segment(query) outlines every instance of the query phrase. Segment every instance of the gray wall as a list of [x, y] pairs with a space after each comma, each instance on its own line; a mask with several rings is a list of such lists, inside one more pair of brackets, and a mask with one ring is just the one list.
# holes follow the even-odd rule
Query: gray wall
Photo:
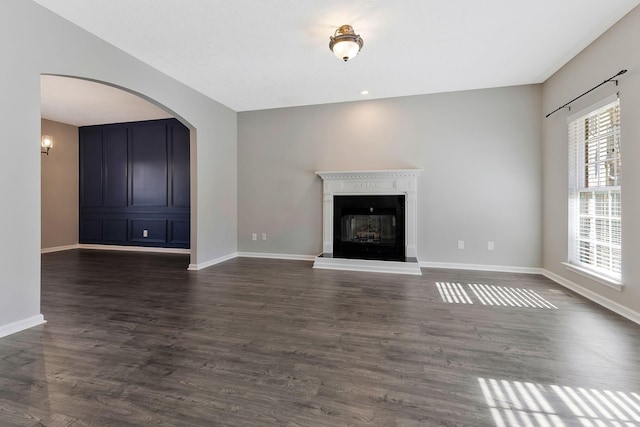
[[0, 141], [0, 198], [9, 209], [0, 209], [0, 221], [3, 225], [0, 259], [0, 331], [15, 322], [29, 321], [40, 314], [40, 218], [41, 212], [40, 155], [40, 74], [56, 74], [88, 78], [112, 84], [142, 95], [161, 105], [192, 129], [192, 263], [199, 264], [236, 252], [237, 248], [237, 195], [236, 168], [237, 116], [235, 112], [161, 73], [28, 0], [3, 0], [0, 4], [0, 48], [3, 65], [0, 69], [0, 116], [3, 120], [3, 137]]
[[[640, 36], [640, 8], [636, 8], [544, 83], [543, 88], [543, 102], [545, 114], [575, 97], [623, 69], [629, 69], [628, 73], [621, 77], [619, 87], [610, 82], [573, 104], [572, 111], [563, 110], [543, 120], [543, 163], [544, 167], [543, 260], [544, 268], [589, 290], [635, 311], [640, 312], [640, 221], [640, 168], [638, 164], [640, 157], [640, 58], [637, 46]], [[621, 112], [622, 194], [623, 239], [622, 244], [622, 276], [625, 287], [622, 293], [566, 270], [561, 263], [567, 261], [567, 218], [568, 200], [567, 187], [568, 177], [567, 116], [617, 92], [620, 93]]]
[[79, 175], [78, 148], [78, 127], [53, 121], [41, 119], [41, 133], [54, 137], [54, 147], [50, 150], [48, 155], [41, 155], [41, 249], [52, 248], [78, 244], [78, 217], [79, 213], [78, 198], [79, 187], [78, 182]]
[[[340, 170], [418, 168], [425, 169], [418, 181], [418, 242], [419, 260], [423, 262], [478, 264], [518, 267], [541, 267], [541, 86], [522, 86], [358, 102], [246, 112], [238, 114], [238, 251], [306, 255], [316, 255], [322, 251], [321, 236], [322, 193], [321, 179], [313, 173], [318, 170]], [[251, 235], [267, 233], [267, 240], [251, 241]], [[465, 250], [457, 250], [457, 240], [465, 240]], [[488, 252], [488, 240], [495, 241], [495, 251]]]

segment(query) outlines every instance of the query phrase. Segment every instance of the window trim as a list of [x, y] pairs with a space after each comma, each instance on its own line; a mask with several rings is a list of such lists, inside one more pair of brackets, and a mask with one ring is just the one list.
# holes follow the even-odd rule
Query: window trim
[[[568, 201], [569, 205], [568, 214], [568, 241], [567, 262], [561, 262], [567, 269], [609, 287], [621, 292], [624, 287], [622, 280], [622, 272], [620, 272], [620, 277], [613, 277], [601, 272], [594, 266], [587, 264], [585, 265], [572, 261], [571, 249], [578, 241], [576, 238], [574, 242], [569, 241], [572, 235], [571, 225], [576, 219], [572, 217], [572, 203], [576, 202], [571, 200], [572, 194], [571, 183], [568, 188], [569, 196]], [[617, 93], [606, 97], [595, 103], [567, 117], [566, 121], [569, 129], [572, 123], [616, 101], [621, 102]], [[569, 178], [571, 181], [571, 168], [575, 168], [575, 165], [569, 164]], [[622, 186], [619, 184], [620, 192]], [[568, 158], [571, 160], [571, 153]], [[569, 145], [569, 150], [571, 150], [571, 145]], [[622, 218], [620, 218], [621, 223], [622, 225]]]
[[589, 114], [594, 111], [599, 109], [619, 99], [618, 94], [613, 94], [571, 115], [566, 118], [567, 125], [568, 125], [581, 117]]
[[590, 269], [588, 269], [570, 262], [562, 262], [565, 268], [578, 274], [593, 280], [599, 283], [621, 292], [624, 288], [624, 284], [620, 281], [597, 273]]

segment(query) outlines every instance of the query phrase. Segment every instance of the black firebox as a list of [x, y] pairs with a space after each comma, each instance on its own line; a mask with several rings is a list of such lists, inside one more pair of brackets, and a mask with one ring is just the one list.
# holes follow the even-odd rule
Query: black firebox
[[333, 257], [397, 261], [405, 261], [405, 195], [384, 195], [376, 196], [368, 195], [366, 196], [334, 196], [334, 214]]

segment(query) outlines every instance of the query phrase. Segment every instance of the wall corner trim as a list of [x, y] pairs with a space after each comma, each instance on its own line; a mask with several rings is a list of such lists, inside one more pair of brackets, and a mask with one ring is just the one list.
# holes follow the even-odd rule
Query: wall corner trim
[[10, 323], [6, 325], [0, 326], [0, 338], [37, 326], [46, 323], [46, 321], [41, 313], [37, 315], [33, 316], [25, 319]]
[[507, 266], [492, 265], [472, 264], [437, 262], [420, 262], [420, 267], [425, 268], [439, 268], [446, 269], [465, 270], [486, 271], [529, 274], [543, 274], [543, 270], [541, 268], [531, 267]]
[[543, 268], [542, 274], [546, 277], [555, 282], [600, 305], [633, 322], [640, 325], [640, 313], [634, 311], [618, 303], [598, 294], [552, 272]]
[[198, 264], [189, 264], [186, 270], [192, 271], [196, 271], [218, 264], [238, 257], [238, 253], [237, 252], [229, 254]]

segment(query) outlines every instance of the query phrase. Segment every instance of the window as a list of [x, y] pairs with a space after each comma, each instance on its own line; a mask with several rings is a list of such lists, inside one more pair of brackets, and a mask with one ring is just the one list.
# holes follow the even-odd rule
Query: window
[[620, 141], [620, 110], [619, 99], [606, 100], [604, 106], [592, 107], [588, 113], [578, 113], [579, 118], [570, 119], [569, 127], [569, 263], [583, 269], [619, 283], [621, 279], [621, 164]]

